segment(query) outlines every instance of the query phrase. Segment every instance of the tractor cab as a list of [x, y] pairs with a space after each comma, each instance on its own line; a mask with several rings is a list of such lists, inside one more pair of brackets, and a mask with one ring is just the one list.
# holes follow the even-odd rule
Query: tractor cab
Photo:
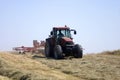
[[66, 27], [54, 27], [52, 32], [51, 30], [51, 35], [55, 37], [55, 38], [59, 38], [63, 37], [72, 38], [71, 34], [71, 30], [72, 32], [73, 30], [75, 35], [76, 33], [76, 31], [72, 29], [72, 30], [69, 29], [71, 28], [64, 26]]

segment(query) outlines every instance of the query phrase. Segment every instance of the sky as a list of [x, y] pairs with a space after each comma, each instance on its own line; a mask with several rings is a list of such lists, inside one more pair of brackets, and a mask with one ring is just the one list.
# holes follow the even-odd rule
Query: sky
[[77, 35], [72, 35], [73, 39], [74, 37], [74, 42], [80, 44], [84, 49], [84, 53], [95, 53], [104, 51], [109, 50], [113, 50], [120, 49], [120, 0], [0, 0], [0, 51], [10, 50], [14, 47], [25, 45], [23, 46], [33, 46], [32, 43], [33, 40], [45, 40], [49, 35], [53, 27], [62, 26], [66, 25], [72, 29], [76, 29], [77, 33]]

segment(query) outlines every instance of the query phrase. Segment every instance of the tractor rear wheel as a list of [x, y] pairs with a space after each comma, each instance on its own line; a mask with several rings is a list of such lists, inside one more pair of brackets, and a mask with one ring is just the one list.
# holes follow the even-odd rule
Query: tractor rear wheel
[[62, 49], [60, 45], [56, 45], [54, 49], [54, 58], [57, 59], [62, 59], [63, 57], [62, 53]]
[[50, 49], [50, 45], [48, 41], [46, 41], [45, 48], [45, 55], [47, 58], [50, 57], [50, 51], [51, 53]]
[[82, 48], [79, 44], [77, 44], [75, 45], [73, 51], [74, 49], [73, 53], [74, 51], [74, 57], [77, 58], [82, 58], [83, 57], [83, 53]]

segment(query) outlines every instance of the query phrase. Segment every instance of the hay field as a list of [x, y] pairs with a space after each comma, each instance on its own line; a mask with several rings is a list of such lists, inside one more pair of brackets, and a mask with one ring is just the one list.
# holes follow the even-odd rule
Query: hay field
[[108, 51], [96, 54], [92, 54], [84, 55], [84, 57], [82, 59], [68, 58], [60, 60], [48, 59], [44, 57], [39, 54], [26, 54], [22, 55], [15, 53], [14, 54], [10, 52], [0, 52], [0, 80], [119, 80], [120, 78], [120, 50], [117, 50], [113, 51]]

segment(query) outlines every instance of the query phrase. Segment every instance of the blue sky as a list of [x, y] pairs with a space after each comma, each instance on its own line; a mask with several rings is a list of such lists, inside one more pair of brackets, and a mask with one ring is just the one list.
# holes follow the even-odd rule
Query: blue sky
[[84, 49], [84, 53], [101, 52], [101, 51], [110, 50], [120, 49], [120, 0], [0, 0], [0, 46], [0, 50], [10, 50], [13, 48], [12, 47], [25, 45], [23, 46], [32, 46], [32, 40], [36, 40], [40, 41], [41, 40], [45, 40], [54, 26], [62, 26], [66, 25], [77, 30], [77, 35], [73, 35], [73, 36], [75, 43], [78, 43], [82, 45]]

